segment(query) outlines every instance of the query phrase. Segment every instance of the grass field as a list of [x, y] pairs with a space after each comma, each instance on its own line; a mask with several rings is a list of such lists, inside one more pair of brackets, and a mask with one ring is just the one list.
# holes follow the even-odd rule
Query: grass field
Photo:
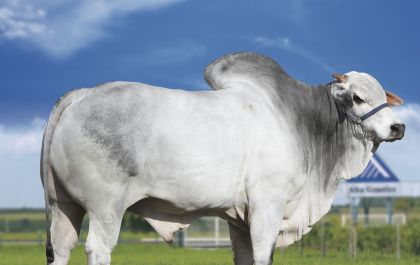
[[[233, 264], [230, 249], [205, 250], [174, 248], [164, 244], [121, 244], [115, 250], [112, 257], [112, 264], [117, 265], [218, 265]], [[329, 252], [324, 259], [319, 251], [307, 250], [301, 256], [297, 247], [288, 248], [281, 254], [279, 250], [276, 251], [274, 264], [279, 265], [354, 265], [359, 264], [368, 265], [409, 264], [411, 265], [420, 264], [420, 257], [408, 256], [402, 256], [401, 260], [398, 264], [394, 255], [385, 255], [378, 253], [362, 253], [355, 259], [351, 258], [345, 253], [337, 253]], [[0, 265], [45, 265], [44, 248], [36, 245], [4, 245], [0, 247]], [[86, 258], [84, 253], [83, 246], [78, 246], [72, 254], [70, 264], [75, 265], [86, 264]]]

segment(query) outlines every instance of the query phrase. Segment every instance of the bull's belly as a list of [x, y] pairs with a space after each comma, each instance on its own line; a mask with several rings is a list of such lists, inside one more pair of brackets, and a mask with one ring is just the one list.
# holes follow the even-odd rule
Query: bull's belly
[[[148, 195], [146, 197], [155, 198], [169, 203], [175, 206], [170, 210], [175, 212], [192, 211], [202, 209], [212, 209], [217, 208], [222, 209], [232, 207], [239, 191], [243, 193], [243, 185], [239, 175], [233, 168], [213, 167], [210, 162], [204, 163], [188, 163], [188, 161], [176, 161], [176, 158], [173, 164], [162, 167], [155, 171], [144, 168], [141, 168], [145, 174], [140, 174], [136, 177], [131, 178], [130, 191], [133, 195], [133, 197], [141, 191]], [[190, 166], [182, 167], [187, 164]]]
[[214, 167], [212, 163], [194, 164], [184, 167], [187, 161], [172, 161], [171, 165], [161, 166], [150, 170], [151, 165], [147, 166], [139, 166], [135, 175], [130, 176], [121, 168], [112, 164], [104, 153], [100, 151], [76, 150], [74, 148], [64, 149], [57, 147], [52, 158], [53, 167], [57, 177], [74, 198], [80, 202], [96, 200], [100, 200], [102, 194], [104, 200], [109, 196], [120, 199], [127, 206], [145, 198], [155, 198], [174, 206], [167, 210], [173, 213], [178, 213], [192, 211], [199, 209], [226, 209], [233, 206], [239, 192], [243, 195], [244, 185], [237, 171], [227, 165], [223, 167]]

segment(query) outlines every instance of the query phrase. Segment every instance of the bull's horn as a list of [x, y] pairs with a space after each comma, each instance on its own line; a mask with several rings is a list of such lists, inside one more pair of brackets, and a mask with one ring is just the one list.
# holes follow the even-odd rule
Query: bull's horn
[[341, 83], [345, 83], [348, 79], [348, 76], [344, 74], [333, 73], [332, 76], [334, 78], [339, 82]]
[[387, 103], [391, 106], [398, 106], [403, 104], [404, 102], [405, 101], [398, 96], [391, 92], [385, 91], [386, 93]]

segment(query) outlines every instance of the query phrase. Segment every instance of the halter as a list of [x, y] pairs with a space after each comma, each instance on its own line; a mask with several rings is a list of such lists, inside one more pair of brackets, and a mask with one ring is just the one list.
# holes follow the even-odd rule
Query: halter
[[[389, 107], [389, 103], [384, 103], [376, 107], [367, 113], [360, 117], [355, 115], [353, 111], [346, 111], [344, 112], [350, 122], [356, 125], [360, 126], [363, 135], [369, 139], [374, 140], [376, 137], [369, 132], [367, 130], [363, 121], [367, 119], [379, 111], [384, 108]], [[372, 152], [375, 152], [378, 146], [377, 144], [373, 149], [374, 151]]]
[[362, 117], [359, 118], [363, 121], [367, 119], [379, 111], [384, 108], [389, 107], [389, 104], [387, 103], [383, 103], [362, 116]]

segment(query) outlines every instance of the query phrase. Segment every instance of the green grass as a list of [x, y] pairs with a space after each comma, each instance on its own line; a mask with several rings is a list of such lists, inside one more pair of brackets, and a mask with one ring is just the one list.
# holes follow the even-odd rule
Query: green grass
[[27, 241], [42, 240], [40, 241], [44, 242], [46, 237], [46, 232], [42, 231], [38, 232], [26, 232], [6, 233], [1, 233], [0, 236], [0, 241], [3, 240], [23, 241]]
[[[162, 244], [155, 245], [137, 244], [121, 244], [115, 250], [112, 257], [112, 265], [194, 265], [198, 264], [205, 265], [218, 265], [233, 264], [230, 249], [204, 250], [175, 248]], [[297, 247], [286, 248], [282, 256], [279, 250], [276, 250], [274, 265], [354, 265], [358, 264], [371, 265], [386, 265], [397, 264], [395, 255], [383, 255], [379, 253], [360, 253], [356, 259], [350, 259], [346, 253], [328, 252], [324, 259], [319, 251], [311, 250], [305, 250], [303, 256], [301, 256]], [[0, 247], [0, 265], [20, 265], [31, 264], [29, 265], [45, 264], [44, 248], [36, 245], [4, 245]], [[72, 254], [70, 261], [70, 265], [75, 265], [86, 264], [86, 259], [82, 245], [78, 246]], [[408, 256], [403, 255], [399, 264], [410, 265], [420, 264], [420, 257]]]
[[[40, 240], [44, 242], [46, 238], [46, 232], [42, 230], [37, 232], [22, 232], [2, 233], [0, 230], [0, 240], [11, 241], [35, 241]], [[149, 232], [135, 233], [127, 231], [121, 231], [120, 234], [120, 240], [125, 241], [123, 240], [134, 241], [139, 241], [142, 239], [162, 239], [156, 232]], [[85, 241], [87, 237], [87, 231], [82, 231], [80, 236], [80, 240]]]

